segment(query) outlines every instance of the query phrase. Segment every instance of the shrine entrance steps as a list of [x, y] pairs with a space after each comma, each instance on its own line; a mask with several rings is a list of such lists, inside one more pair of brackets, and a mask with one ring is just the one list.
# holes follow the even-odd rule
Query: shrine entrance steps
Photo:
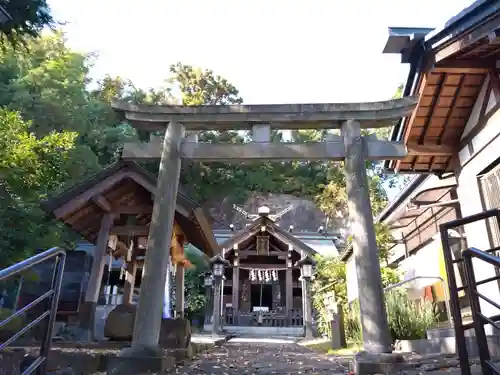
[[[257, 326], [228, 326], [223, 327], [224, 332], [230, 335], [243, 336], [270, 337], [276, 337], [274, 336], [283, 337], [291, 337], [300, 338], [304, 336], [304, 327], [279, 327]], [[204, 329], [205, 332], [211, 332], [212, 328], [211, 324], [205, 324]]]

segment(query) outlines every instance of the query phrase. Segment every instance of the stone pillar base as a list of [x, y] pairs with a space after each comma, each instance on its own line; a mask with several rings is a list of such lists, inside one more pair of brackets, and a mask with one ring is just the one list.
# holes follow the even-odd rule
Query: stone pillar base
[[122, 350], [119, 356], [108, 359], [107, 370], [107, 375], [133, 375], [154, 374], [158, 374], [170, 371], [174, 369], [176, 364], [176, 358], [170, 355], [164, 351], [159, 349], [158, 350], [146, 348], [139, 349], [127, 348]]
[[97, 303], [93, 302], [85, 301], [80, 305], [78, 314], [79, 320], [79, 327], [84, 329], [93, 330], [94, 326], [95, 314]]
[[353, 372], [357, 375], [364, 375], [386, 373], [395, 373], [400, 371], [405, 367], [404, 358], [401, 354], [395, 353], [370, 353], [363, 351], [355, 354], [353, 360]]

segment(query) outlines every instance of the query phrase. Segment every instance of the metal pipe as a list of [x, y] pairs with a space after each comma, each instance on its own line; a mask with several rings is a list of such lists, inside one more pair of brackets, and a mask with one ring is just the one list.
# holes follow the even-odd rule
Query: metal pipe
[[383, 289], [384, 293], [390, 290], [403, 285], [409, 282], [421, 279], [429, 279], [438, 280], [442, 283], [444, 292], [445, 306], [448, 320], [450, 328], [453, 328], [452, 321], [453, 323], [449, 301], [449, 297], [444, 278], [437, 276], [416, 276], [409, 279], [405, 280], [395, 284], [390, 285]]

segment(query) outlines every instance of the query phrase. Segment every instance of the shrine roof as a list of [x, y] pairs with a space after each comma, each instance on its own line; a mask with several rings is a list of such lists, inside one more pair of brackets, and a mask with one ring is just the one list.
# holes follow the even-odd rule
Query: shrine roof
[[[156, 177], [134, 162], [126, 161], [120, 161], [111, 165], [99, 172], [83, 180], [70, 188], [43, 201], [41, 205], [44, 210], [70, 227], [91, 243], [95, 243], [99, 231], [102, 218], [106, 213], [111, 212], [117, 215], [111, 234], [117, 234], [119, 242], [114, 255], [120, 255], [126, 247], [121, 239], [133, 236], [147, 236], [153, 208], [154, 194], [156, 190]], [[198, 204], [180, 191], [177, 196], [175, 220], [187, 237], [188, 241], [207, 255], [211, 256], [218, 252], [219, 247], [213, 235], [210, 221]], [[123, 219], [134, 217], [135, 225], [128, 225]]]
[[112, 106], [121, 116], [125, 120], [133, 126], [139, 129], [151, 132], [164, 129], [171, 122], [182, 122], [188, 131], [216, 130], [240, 130], [251, 129], [252, 125], [266, 123], [275, 129], [302, 129], [313, 128], [317, 129], [340, 128], [342, 122], [348, 120], [359, 120], [362, 126], [368, 128], [386, 126], [392, 126], [398, 119], [411, 113], [416, 104], [415, 98], [408, 97], [400, 99], [376, 102], [350, 103], [325, 103], [291, 104], [249, 105], [211, 105], [193, 106], [171, 105], [139, 105], [124, 101], [113, 101]]
[[[316, 243], [312, 246], [298, 238], [293, 234], [281, 228], [268, 218], [264, 216], [254, 221], [251, 225], [235, 233], [219, 245], [225, 255], [229, 254], [237, 244], [239, 250], [243, 250], [249, 246], [261, 232], [275, 239], [281, 251], [287, 252], [290, 247], [296, 252], [300, 254], [302, 252], [310, 256], [318, 254], [323, 255], [336, 255], [338, 251], [334, 243], [333, 238], [329, 240], [328, 238], [315, 241], [323, 241], [322, 245]], [[331, 246], [327, 249], [324, 242], [330, 240]], [[264, 231], [261, 230], [265, 227]]]
[[[481, 88], [490, 75], [496, 82], [496, 60], [500, 59], [500, 0], [479, 0], [449, 20], [441, 30], [431, 31], [422, 28], [420, 33], [415, 33], [415, 29], [408, 29], [407, 35], [390, 35], [385, 52], [401, 54], [403, 62], [409, 63], [410, 67], [408, 77], [403, 90], [403, 96], [413, 96], [419, 101], [411, 114], [397, 123], [391, 135], [391, 140], [424, 146], [418, 155], [410, 154], [402, 160], [387, 160], [384, 166], [391, 171], [412, 173], [431, 172], [440, 174], [453, 171], [455, 158], [458, 152], [469, 140], [461, 138]], [[387, 49], [388, 44], [395, 48]]]

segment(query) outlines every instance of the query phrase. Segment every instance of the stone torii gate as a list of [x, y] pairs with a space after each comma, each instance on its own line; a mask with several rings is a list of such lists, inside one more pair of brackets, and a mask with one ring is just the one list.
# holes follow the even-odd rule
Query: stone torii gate
[[[353, 246], [358, 282], [361, 319], [365, 351], [375, 353], [391, 353], [391, 343], [383, 296], [380, 268], [377, 253], [365, 160], [403, 159], [408, 153], [420, 154], [419, 145], [406, 147], [402, 144], [361, 136], [361, 128], [376, 128], [392, 126], [398, 120], [411, 114], [417, 103], [412, 97], [388, 101], [367, 103], [323, 104], [181, 106], [176, 105], [168, 106], [136, 105], [121, 101], [112, 102], [113, 108], [128, 122], [137, 129], [150, 132], [165, 131], [163, 141], [158, 137], [153, 137], [146, 143], [125, 144], [122, 157], [126, 159], [160, 159], [158, 183], [150, 229], [142, 289], [138, 307], [131, 350], [155, 349], [158, 345], [165, 279], [171, 235], [182, 157], [205, 162], [213, 161], [236, 162], [244, 161], [319, 160], [345, 160], [345, 169], [349, 212], [353, 237]], [[341, 136], [329, 133], [325, 142], [300, 143], [270, 142], [271, 129], [285, 130], [294, 129], [340, 129]], [[245, 144], [217, 144], [199, 143], [195, 132], [208, 130], [252, 130], [252, 141]], [[185, 131], [190, 131], [186, 138]]]

